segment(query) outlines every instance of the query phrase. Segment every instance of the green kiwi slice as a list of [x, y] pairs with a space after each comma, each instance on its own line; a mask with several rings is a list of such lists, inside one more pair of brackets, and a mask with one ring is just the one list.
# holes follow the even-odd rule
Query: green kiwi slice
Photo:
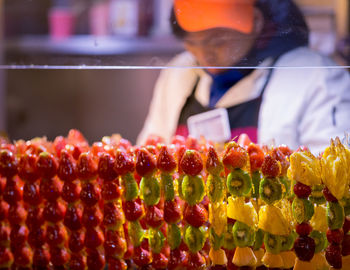
[[233, 236], [232, 232], [233, 226], [233, 224], [227, 224], [227, 230], [224, 234], [224, 238], [223, 247], [228, 250], [232, 250], [236, 247]]
[[181, 231], [178, 225], [174, 224], [169, 225], [167, 231], [167, 240], [171, 250], [173, 250], [179, 247], [181, 243]]
[[268, 253], [276, 254], [280, 253], [282, 240], [280, 236], [271, 234], [267, 232], [265, 232], [264, 239], [264, 244], [266, 251], [270, 252]]
[[292, 209], [293, 215], [295, 219], [299, 224], [310, 220], [314, 214], [314, 205], [307, 199], [295, 198], [293, 201], [292, 205]]
[[279, 201], [282, 197], [282, 187], [280, 182], [275, 178], [262, 178], [264, 179], [260, 182], [259, 191], [260, 198], [266, 203], [268, 204], [272, 204], [277, 201]]
[[160, 253], [162, 249], [164, 244], [165, 238], [163, 234], [160, 230], [156, 229], [150, 229], [149, 234], [149, 244], [152, 250], [152, 252], [156, 253]]
[[287, 236], [280, 236], [281, 240], [281, 251], [288, 251], [292, 249], [294, 245], [295, 240], [297, 237], [298, 236], [294, 230], [292, 233], [291, 233]]
[[254, 230], [247, 225], [241, 222], [237, 221], [236, 221], [232, 229], [233, 236], [234, 240], [236, 246], [241, 247], [245, 247], [252, 246], [254, 243], [254, 239], [255, 233], [254, 235]]
[[153, 177], [142, 177], [140, 184], [140, 187], [141, 197], [144, 201], [146, 205], [155, 205], [159, 202], [160, 198], [160, 184], [157, 178]]
[[186, 201], [189, 205], [194, 205], [202, 201], [205, 194], [205, 188], [203, 180], [200, 176], [192, 176], [186, 175], [183, 180], [182, 183], [182, 190], [183, 196]]
[[224, 179], [221, 177], [217, 175], [212, 175], [210, 174], [207, 179], [207, 186], [208, 196], [211, 202], [219, 202], [223, 200], [225, 193], [225, 186]]
[[338, 203], [340, 202], [328, 202], [327, 205], [326, 214], [327, 212], [327, 219], [328, 227], [332, 230], [334, 230], [342, 228], [345, 219], [344, 208]]
[[230, 173], [227, 178], [227, 187], [229, 192], [234, 196], [240, 197], [241, 196], [245, 196], [249, 194], [252, 188], [252, 181], [249, 174], [241, 169], [236, 169]]
[[137, 183], [134, 178], [132, 174], [129, 173], [124, 176], [123, 177], [124, 192], [125, 200], [127, 201], [131, 201], [137, 198], [139, 192]]
[[139, 222], [140, 221], [136, 221], [132, 222], [129, 222], [128, 225], [128, 233], [134, 246], [140, 246], [142, 241], [144, 237], [144, 231], [142, 227]]
[[322, 232], [314, 230], [314, 231], [311, 232], [310, 237], [314, 239], [315, 243], [315, 253], [318, 253], [324, 250], [327, 244], [326, 234]]
[[290, 184], [291, 186], [290, 180], [286, 177], [283, 176], [278, 178], [280, 182], [282, 185], [282, 196], [287, 198], [290, 196], [291, 187]]
[[254, 250], [259, 250], [262, 246], [264, 237], [264, 233], [263, 230], [259, 229], [256, 231], [255, 232], [255, 239], [253, 247]]
[[167, 201], [171, 201], [174, 199], [175, 195], [175, 191], [174, 187], [173, 176], [170, 174], [166, 173], [162, 173], [161, 176], [161, 181], [162, 191], [164, 195], [164, 199]]
[[262, 177], [260, 172], [259, 171], [255, 171], [254, 173], [253, 171], [252, 177], [252, 181], [253, 185], [252, 194], [251, 193], [252, 198], [256, 198], [256, 200], [259, 196], [259, 187], [261, 179], [261, 177]]
[[184, 237], [184, 241], [187, 246], [192, 253], [195, 253], [199, 251], [203, 248], [206, 239], [205, 236], [205, 232], [204, 232], [202, 227], [198, 228], [192, 227], [193, 226], [188, 226], [185, 230]]
[[313, 187], [312, 190], [310, 197], [309, 196], [310, 201], [316, 204], [320, 205], [325, 203], [326, 201], [325, 197], [324, 196], [322, 191], [323, 191], [324, 186], [322, 185], [317, 185]]

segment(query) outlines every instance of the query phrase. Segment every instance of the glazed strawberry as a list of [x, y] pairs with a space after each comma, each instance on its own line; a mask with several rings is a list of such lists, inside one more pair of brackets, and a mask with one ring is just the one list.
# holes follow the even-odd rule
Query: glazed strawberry
[[117, 178], [117, 174], [114, 169], [114, 165], [115, 161], [113, 157], [110, 154], [106, 153], [102, 153], [99, 159], [98, 168], [98, 173], [101, 178], [105, 180], [103, 181], [112, 181]]
[[2, 200], [0, 202], [0, 221], [1, 221], [5, 220], [8, 216], [9, 206], [9, 204]]
[[62, 193], [62, 195], [61, 195], [63, 199], [64, 200], [69, 203], [72, 203], [76, 201], [80, 198], [81, 186], [78, 182], [73, 181], [71, 182], [65, 182], [63, 186]]
[[293, 190], [295, 194], [298, 198], [308, 198], [312, 191], [311, 187], [304, 184], [300, 182], [297, 182], [294, 186]]
[[215, 175], [220, 174], [220, 173], [223, 169], [223, 165], [219, 159], [218, 155], [213, 146], [210, 146], [207, 155], [206, 166], [206, 170], [211, 174]]
[[67, 231], [63, 225], [59, 224], [54, 224], [56, 225], [48, 225], [46, 229], [46, 241], [48, 245], [55, 247], [63, 244], [67, 241], [68, 237]]
[[79, 230], [82, 226], [82, 220], [83, 212], [79, 206], [69, 206], [66, 212], [64, 219], [64, 224], [68, 229], [73, 230]]
[[251, 171], [254, 172], [260, 169], [261, 168], [264, 161], [264, 153], [260, 147], [252, 143], [248, 146], [247, 150], [249, 157]]
[[161, 210], [156, 206], [148, 206], [146, 209], [146, 213], [145, 220], [148, 226], [155, 228], [157, 228], [161, 226], [163, 222], [163, 211]]
[[77, 164], [77, 176], [82, 180], [89, 180], [94, 179], [97, 175], [97, 171], [98, 167], [91, 153], [89, 153], [85, 152], [87, 153], [82, 153], [79, 157]]
[[271, 157], [273, 156], [270, 155], [266, 155], [261, 169], [264, 176], [273, 178], [278, 176], [279, 175], [280, 175], [281, 170], [281, 166], [277, 160]]
[[185, 269], [188, 263], [188, 255], [182, 250], [178, 248], [179, 249], [171, 250], [170, 254], [170, 258], [168, 264], [168, 268], [169, 270], [180, 269]]
[[163, 172], [167, 172], [169, 173], [173, 172], [176, 168], [176, 163], [175, 159], [171, 154], [167, 146], [162, 146], [159, 152], [157, 160], [157, 168]]
[[44, 224], [44, 220], [43, 213], [44, 209], [41, 207], [30, 207], [28, 210], [26, 220], [26, 224], [30, 230], [31, 229], [37, 227], [38, 227]]
[[94, 183], [88, 183], [84, 184], [80, 193], [80, 198], [82, 202], [83, 202], [85, 206], [93, 206], [96, 204], [97, 204], [101, 197], [101, 192], [99, 186]]
[[60, 221], [64, 218], [66, 212], [66, 208], [65, 205], [60, 202], [56, 201], [57, 202], [48, 202], [45, 207], [43, 213], [45, 220], [54, 223], [56, 223]]
[[330, 266], [331, 266], [336, 269], [341, 269], [342, 267], [342, 259], [341, 250], [341, 246], [336, 244], [331, 244], [326, 248], [325, 253], [325, 255], [326, 259]]
[[95, 227], [99, 225], [102, 221], [103, 217], [103, 215], [101, 211], [98, 207], [94, 206], [88, 207], [90, 206], [85, 206], [87, 207], [84, 207], [83, 215], [83, 219], [82, 220], [85, 227]]
[[181, 167], [180, 163], [187, 149], [185, 149], [187, 148], [183, 145], [179, 147], [176, 152], [176, 158], [178, 166], [178, 168], [177, 169], [179, 174], [184, 174], [184, 173]]
[[80, 254], [73, 253], [71, 256], [69, 263], [69, 269], [72, 270], [85, 270], [86, 268], [86, 258]]
[[27, 241], [29, 232], [26, 226], [21, 225], [17, 224], [18, 225], [12, 225], [10, 237], [11, 243], [11, 245], [18, 246], [22, 245]]
[[328, 229], [326, 235], [329, 242], [329, 243], [340, 244], [342, 243], [344, 235], [344, 233], [342, 229], [332, 230]]
[[11, 225], [12, 226], [19, 224], [25, 221], [27, 216], [27, 212], [21, 203], [17, 203], [13, 205], [10, 205], [8, 216], [8, 220]]
[[114, 169], [118, 175], [124, 175], [128, 173], [132, 173], [134, 171], [135, 167], [134, 161], [132, 159], [128, 154], [120, 150], [117, 150], [115, 160]]
[[199, 253], [201, 252], [198, 252], [194, 253], [190, 253], [189, 256], [188, 265], [187, 269], [189, 270], [202, 269], [206, 266], [206, 262], [204, 257]]
[[0, 246], [6, 246], [10, 240], [10, 236], [11, 230], [10, 226], [4, 224], [0, 224]]
[[119, 256], [123, 255], [126, 249], [126, 242], [125, 238], [117, 231], [113, 231], [109, 230], [106, 233], [105, 241], [104, 243], [104, 247], [105, 253], [107, 257], [115, 257], [115, 255]]
[[39, 185], [35, 183], [31, 183], [27, 182], [28, 183], [25, 183], [23, 191], [23, 201], [31, 205], [38, 205], [41, 203], [42, 199], [40, 194]]
[[108, 269], [111, 270], [126, 270], [128, 266], [127, 265], [125, 261], [123, 260], [116, 259], [112, 258], [111, 258], [109, 259], [108, 260]]
[[152, 267], [156, 269], [166, 269], [166, 268], [168, 264], [168, 259], [164, 254], [160, 253], [154, 253], [153, 256]]
[[336, 202], [338, 201], [331, 193], [327, 187], [324, 187], [323, 192], [323, 194], [325, 198], [328, 202]]
[[21, 266], [26, 267], [30, 266], [32, 262], [32, 258], [33, 254], [31, 249], [29, 247], [25, 246], [19, 246], [18, 248], [17, 246], [14, 252], [14, 261], [17, 266]]
[[134, 248], [134, 254], [133, 259], [136, 265], [140, 267], [147, 265], [151, 263], [151, 255], [149, 251], [144, 249], [140, 246]]
[[144, 212], [143, 209], [142, 205], [135, 201], [126, 201], [123, 203], [123, 207], [125, 218], [129, 221], [135, 221], [141, 218]]
[[33, 264], [34, 266], [43, 267], [47, 267], [50, 261], [50, 255], [48, 250], [43, 248], [42, 248], [38, 247], [40, 248], [36, 248], [33, 255]]
[[185, 145], [186, 140], [183, 136], [179, 135], [175, 135], [171, 140], [171, 144], [176, 146], [176, 148], [180, 147], [181, 145]]
[[156, 135], [151, 134], [153, 135], [149, 135], [144, 145], [149, 146], [147, 145], [158, 146], [156, 145], [160, 144], [164, 142], [164, 139], [161, 137]]
[[46, 232], [44, 228], [42, 227], [33, 227], [32, 229], [31, 227], [28, 237], [28, 242], [32, 248], [38, 248], [42, 247], [45, 243], [46, 239]]
[[39, 156], [36, 163], [36, 167], [39, 175], [44, 178], [50, 178], [54, 177], [57, 173], [58, 169], [58, 164], [59, 166], [57, 159], [51, 154], [47, 152], [41, 152]]
[[62, 191], [62, 187], [63, 185], [61, 181], [57, 178], [53, 178], [47, 179], [44, 178], [40, 183], [40, 192], [41, 196], [47, 200], [52, 202], [57, 200], [61, 195]]
[[116, 183], [112, 182], [105, 182], [102, 188], [102, 198], [106, 201], [112, 201], [117, 199], [120, 198], [121, 194], [121, 188]]
[[50, 253], [51, 261], [54, 266], [62, 266], [66, 264], [69, 260], [69, 254], [65, 248], [63, 247], [53, 247], [51, 248], [50, 249]]
[[310, 234], [312, 230], [312, 228], [310, 224], [305, 222], [304, 222], [300, 224], [297, 224], [296, 227], [296, 231], [298, 235], [302, 236], [306, 236]]
[[105, 227], [117, 227], [119, 228], [124, 222], [124, 216], [122, 211], [116, 204], [112, 203], [106, 203], [104, 206], [103, 214], [104, 213], [103, 219], [103, 223]]
[[84, 243], [87, 248], [93, 249], [103, 244], [104, 240], [104, 236], [102, 231], [98, 228], [87, 228], [85, 236], [85, 240]]
[[156, 146], [152, 145], [146, 145], [144, 148], [151, 154], [155, 156], [157, 156], [158, 152], [158, 148], [157, 150]]
[[223, 163], [229, 170], [233, 170], [237, 168], [243, 168], [247, 163], [248, 159], [248, 155], [245, 149], [234, 142], [230, 142], [227, 146], [223, 157]]
[[273, 158], [280, 162], [281, 166], [281, 175], [286, 175], [288, 169], [290, 164], [288, 160], [287, 160], [285, 156], [279, 149], [280, 148], [274, 148], [271, 154]]
[[88, 250], [87, 253], [87, 265], [88, 269], [100, 270], [104, 269], [105, 265], [105, 258], [103, 254], [96, 250]]
[[18, 168], [18, 162], [14, 155], [11, 151], [4, 149], [2, 150], [0, 150], [0, 175], [2, 175], [4, 177], [11, 178], [15, 175], [17, 174]]
[[81, 251], [84, 247], [85, 237], [85, 233], [82, 231], [72, 231], [71, 236], [70, 234], [68, 245], [69, 243], [69, 248], [72, 252], [76, 252], [77, 253]]
[[150, 175], [154, 173], [156, 169], [156, 160], [154, 156], [144, 148], [142, 148], [137, 152], [136, 159], [136, 168], [135, 166], [137, 173], [141, 176], [146, 176]]
[[39, 177], [39, 175], [36, 169], [36, 165], [37, 157], [31, 154], [24, 154], [20, 159], [18, 165], [18, 175], [23, 179], [27, 181], [32, 182], [36, 181]]
[[182, 170], [184, 173], [189, 175], [194, 176], [198, 175], [202, 170], [203, 168], [203, 164], [202, 159], [200, 155], [197, 151], [193, 150], [187, 150], [184, 154], [180, 162], [180, 166]]
[[206, 210], [201, 204], [197, 204], [192, 206], [188, 205], [185, 206], [184, 214], [184, 218], [188, 224], [189, 224], [194, 227], [199, 227], [203, 225], [204, 225], [208, 218], [208, 215]]
[[65, 147], [67, 143], [65, 138], [63, 136], [59, 136], [57, 137], [56, 137], [53, 143], [53, 148], [55, 151], [57, 156], [60, 157], [61, 151], [64, 150]]
[[12, 205], [22, 200], [23, 191], [22, 190], [20, 186], [20, 182], [19, 178], [15, 178], [15, 181], [8, 179], [3, 193], [3, 198], [8, 204]]
[[178, 197], [175, 197], [175, 200], [171, 201], [165, 201], [164, 204], [164, 220], [168, 223], [176, 223], [180, 220], [181, 216], [181, 212], [180, 201]]
[[6, 185], [6, 179], [5, 177], [1, 177], [0, 175], [0, 195], [1, 197], [3, 193]]
[[280, 145], [278, 148], [283, 154], [284, 156], [288, 156], [288, 157], [293, 154], [293, 152], [288, 146], [284, 145]]
[[64, 181], [72, 181], [76, 179], [77, 177], [77, 172], [76, 163], [72, 156], [71, 155], [67, 150], [62, 150], [61, 154], [60, 155], [59, 165], [58, 169], [57, 174], [60, 179]]
[[194, 150], [198, 151], [200, 147], [200, 146], [197, 139], [192, 136], [188, 136], [186, 139], [185, 144], [187, 149]]
[[13, 255], [9, 249], [5, 247], [0, 247], [0, 266], [4, 266], [5, 269], [9, 269], [14, 260]]

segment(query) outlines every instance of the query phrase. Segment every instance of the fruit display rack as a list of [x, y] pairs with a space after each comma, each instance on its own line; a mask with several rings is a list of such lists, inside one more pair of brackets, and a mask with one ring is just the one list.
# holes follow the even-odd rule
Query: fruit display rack
[[151, 136], [144, 145], [134, 146], [127, 140], [118, 135], [112, 135], [90, 145], [79, 131], [72, 129], [66, 137], [59, 136], [53, 141], [41, 138], [11, 142], [4, 138], [0, 138], [0, 269], [87, 269], [91, 270], [110, 269], [288, 269], [301, 270], [350, 269], [350, 149], [337, 138], [318, 156], [313, 155], [305, 146], [294, 151], [285, 146], [270, 146], [253, 144], [245, 134], [223, 145], [213, 143], [205, 140], [175, 136], [169, 144], [165, 144], [160, 137]]

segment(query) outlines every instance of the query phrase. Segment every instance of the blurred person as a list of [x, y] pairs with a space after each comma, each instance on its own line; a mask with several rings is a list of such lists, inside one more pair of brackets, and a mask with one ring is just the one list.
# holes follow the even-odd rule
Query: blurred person
[[329, 144], [330, 138], [337, 136], [342, 137], [350, 128], [350, 79], [346, 70], [341, 68], [326, 68], [337, 65], [331, 60], [308, 48], [309, 31], [302, 13], [292, 0], [277, 1], [273, 0], [175, 0], [171, 16], [171, 26], [174, 34], [184, 42], [186, 51], [175, 57], [169, 64], [170, 68], [162, 70], [155, 87], [150, 109], [143, 128], [138, 138], [138, 143], [142, 144], [150, 134], [161, 135], [167, 142], [175, 134], [188, 136], [187, 117], [220, 108], [227, 109], [232, 138], [246, 132], [253, 142], [264, 143], [286, 144], [295, 150], [301, 145], [307, 146], [314, 152], [322, 151]]

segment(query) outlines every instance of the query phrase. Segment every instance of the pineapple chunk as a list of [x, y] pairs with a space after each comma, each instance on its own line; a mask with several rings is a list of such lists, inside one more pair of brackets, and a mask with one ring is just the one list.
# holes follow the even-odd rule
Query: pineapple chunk
[[311, 227], [312, 225], [313, 230], [315, 230], [326, 233], [326, 232], [328, 228], [326, 211], [326, 207], [322, 205], [319, 205], [315, 207], [315, 211], [313, 216], [310, 221]]
[[210, 258], [213, 265], [226, 265], [227, 263], [227, 258], [224, 250], [223, 249], [215, 250], [212, 248], [211, 247], [209, 254], [209, 258]]
[[256, 267], [262, 266], [263, 265], [262, 260], [262, 259], [265, 253], [265, 250], [261, 248], [262, 249], [256, 250], [253, 251], [255, 256], [256, 256], [257, 260]]
[[284, 251], [286, 252], [281, 252], [280, 254], [282, 258], [284, 266], [283, 267], [284, 269], [288, 269], [293, 267], [295, 263], [296, 256], [294, 252], [292, 251]]
[[244, 266], [248, 266], [252, 267], [256, 266], [257, 262], [257, 260], [251, 248], [247, 247], [241, 248], [242, 247], [237, 247], [233, 258], [232, 263], [239, 267]]
[[296, 257], [295, 263], [294, 270], [316, 270], [316, 266], [311, 262], [302, 261], [297, 258]]
[[243, 197], [234, 198], [229, 196], [228, 201], [228, 207], [227, 216], [232, 219], [234, 219], [243, 223], [253, 228], [255, 228], [258, 220], [258, 216], [256, 211], [251, 202], [245, 203], [245, 198]]
[[209, 219], [211, 226], [214, 230], [216, 234], [220, 236], [221, 235], [225, 232], [226, 232], [227, 219], [226, 212], [226, 203], [211, 203], [209, 206]]
[[275, 235], [289, 235], [291, 232], [291, 228], [290, 224], [284, 217], [281, 210], [278, 208], [272, 205], [264, 205], [266, 206], [262, 206], [259, 212], [259, 220], [258, 227], [263, 230]]
[[281, 256], [282, 255], [277, 254], [273, 254], [268, 252], [266, 252], [262, 260], [263, 264], [267, 267], [272, 268], [282, 268], [284, 264], [283, 260]]
[[[311, 263], [315, 265], [316, 269], [317, 270], [328, 270], [330, 266], [329, 265], [325, 257], [324, 252], [319, 252], [321, 253], [316, 253], [311, 261]], [[343, 258], [343, 265], [347, 265], [345, 264], [344, 263], [344, 256]]]

